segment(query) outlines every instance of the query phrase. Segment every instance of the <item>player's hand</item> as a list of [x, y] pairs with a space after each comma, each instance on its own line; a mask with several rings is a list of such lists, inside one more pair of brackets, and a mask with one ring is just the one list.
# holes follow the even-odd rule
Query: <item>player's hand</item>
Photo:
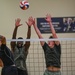
[[19, 18], [18, 17], [15, 21], [15, 26], [18, 27], [22, 25], [23, 24], [20, 24], [21, 19]]
[[48, 22], [52, 22], [51, 17], [51, 15], [49, 14], [47, 14], [45, 20]]
[[32, 16], [28, 18], [28, 22], [25, 23], [29, 26], [32, 26], [35, 22], [35, 20]]

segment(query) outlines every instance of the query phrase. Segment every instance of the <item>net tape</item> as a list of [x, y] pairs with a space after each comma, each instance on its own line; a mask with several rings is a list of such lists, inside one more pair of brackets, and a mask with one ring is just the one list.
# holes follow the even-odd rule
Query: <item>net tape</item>
[[30, 42], [37, 41], [69, 41], [74, 40], [75, 42], [75, 38], [64, 38], [52, 39], [46, 39], [48, 38], [42, 39], [38, 39], [32, 38], [34, 39], [30, 38], [32, 39], [7, 39], [6, 41], [10, 42], [11, 41], [32, 41]]

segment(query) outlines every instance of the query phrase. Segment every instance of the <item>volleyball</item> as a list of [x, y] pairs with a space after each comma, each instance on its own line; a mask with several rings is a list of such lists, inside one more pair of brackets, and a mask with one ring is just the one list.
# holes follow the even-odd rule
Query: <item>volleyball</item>
[[27, 10], [29, 7], [29, 2], [25, 0], [24, 0], [20, 2], [20, 8], [23, 10]]

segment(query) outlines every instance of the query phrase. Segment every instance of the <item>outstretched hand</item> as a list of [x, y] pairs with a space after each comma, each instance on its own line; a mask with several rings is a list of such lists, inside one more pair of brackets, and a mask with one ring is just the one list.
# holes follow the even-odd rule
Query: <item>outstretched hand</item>
[[51, 15], [49, 14], [47, 14], [45, 19], [47, 22], [51, 22]]
[[28, 22], [25, 23], [29, 26], [30, 26], [35, 24], [35, 20], [32, 16], [28, 18]]
[[23, 24], [20, 24], [21, 19], [19, 18], [18, 17], [15, 21], [15, 26], [18, 27], [22, 25]]

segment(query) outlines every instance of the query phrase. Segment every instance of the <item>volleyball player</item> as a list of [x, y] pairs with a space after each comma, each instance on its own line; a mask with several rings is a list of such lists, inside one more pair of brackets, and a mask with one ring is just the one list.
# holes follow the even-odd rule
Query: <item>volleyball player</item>
[[[61, 46], [59, 41], [48, 41], [48, 43], [47, 43], [44, 41], [40, 41], [40, 43], [44, 51], [46, 63], [46, 68], [47, 68], [44, 73], [44, 75], [61, 75], [60, 71], [61, 65]], [[49, 24], [52, 34], [52, 36], [48, 37], [52, 39], [53, 38], [58, 38], [56, 34], [55, 30], [52, 24], [51, 16], [48, 14], [47, 14], [45, 19]], [[35, 23], [35, 20], [32, 16], [31, 21], [33, 22], [33, 26], [37, 35], [38, 35], [39, 39], [43, 39], [43, 37], [41, 33]]]
[[[15, 63], [17, 67], [18, 73], [18, 75], [28, 75], [28, 73], [26, 63], [27, 56], [28, 54], [28, 50], [30, 46], [30, 41], [25, 41], [25, 43], [22, 42], [24, 41], [17, 41], [19, 42], [13, 41], [11, 41], [11, 48], [13, 52]], [[18, 27], [22, 26], [22, 24], [20, 24], [21, 19], [19, 18], [17, 18], [15, 22], [15, 27], [13, 33], [12, 39], [16, 39]], [[30, 19], [29, 17], [28, 22], [25, 23], [28, 25], [27, 38], [25, 39], [30, 39], [31, 35], [31, 26], [32, 22], [31, 24]], [[17, 38], [20, 39], [24, 39], [21, 37]], [[24, 31], [22, 34], [24, 35]], [[25, 29], [26, 29], [26, 28], [25, 27]]]
[[6, 42], [6, 38], [4, 36], [0, 35], [0, 59], [3, 64], [2, 65], [1, 75], [18, 75], [17, 69], [14, 62], [13, 55], [9, 48], [7, 47]]

